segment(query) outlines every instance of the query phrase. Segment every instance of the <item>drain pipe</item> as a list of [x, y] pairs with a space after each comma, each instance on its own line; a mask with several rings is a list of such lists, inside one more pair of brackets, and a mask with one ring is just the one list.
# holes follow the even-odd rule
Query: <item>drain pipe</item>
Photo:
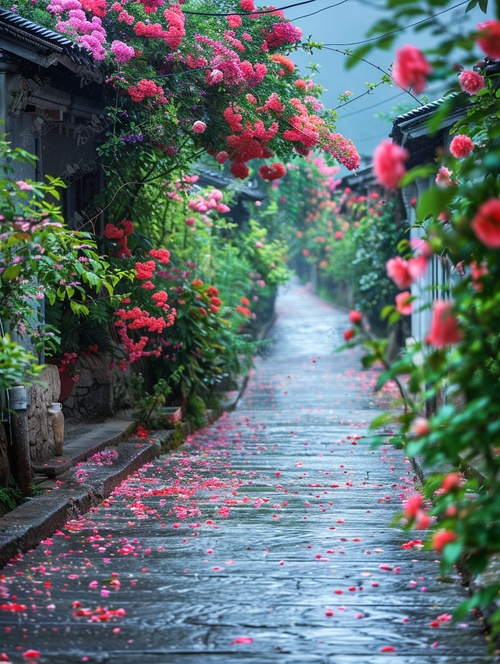
[[15, 479], [23, 496], [29, 496], [31, 492], [30, 486], [31, 482], [31, 464], [29, 440], [27, 406], [28, 408], [28, 397], [26, 387], [22, 385], [13, 385], [8, 391], [10, 406], [12, 412], [11, 421], [11, 428], [14, 474]]

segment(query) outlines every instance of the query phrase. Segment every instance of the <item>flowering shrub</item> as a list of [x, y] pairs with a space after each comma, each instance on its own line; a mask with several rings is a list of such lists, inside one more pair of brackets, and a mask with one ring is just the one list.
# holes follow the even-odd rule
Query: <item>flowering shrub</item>
[[[108, 141], [108, 154], [118, 161], [125, 148], [131, 148], [129, 137], [162, 155], [173, 166], [185, 159], [188, 151], [193, 157], [201, 147], [220, 163], [228, 159], [231, 173], [242, 180], [249, 174], [248, 162], [255, 159], [288, 158], [293, 150], [304, 155], [316, 147], [335, 157], [352, 170], [360, 164], [353, 144], [335, 131], [334, 114], [327, 113], [319, 101], [322, 90], [310, 77], [300, 78], [288, 53], [301, 44], [302, 31], [291, 24], [282, 11], [259, 10], [253, 3], [242, 0], [236, 10], [233, 2], [205, 2], [202, 14], [184, 9], [182, 2], [97, 3], [84, 0], [51, 0], [34, 9], [31, 0], [19, 0], [17, 11], [57, 30], [91, 52], [95, 61], [103, 61], [109, 72], [107, 81], [117, 92], [118, 105], [114, 112], [113, 132]], [[260, 172], [262, 177], [280, 178], [284, 173], [283, 164], [275, 161]]]
[[35, 158], [20, 149], [12, 149], [3, 137], [0, 141], [0, 161], [3, 176], [0, 180], [0, 321], [25, 345], [31, 343], [33, 349], [53, 354], [60, 350], [60, 332], [43, 321], [39, 304], [45, 297], [51, 305], [57, 302], [66, 303], [77, 318], [89, 315], [93, 300], [88, 294], [105, 290], [109, 298], [113, 296], [114, 288], [122, 275], [112, 269], [107, 260], [98, 254], [96, 244], [89, 233], [72, 231], [66, 227], [59, 206], [48, 201], [48, 196], [59, 199], [58, 187], [63, 185], [58, 179], [49, 179], [48, 183], [29, 181], [12, 181], [8, 176], [13, 172], [13, 161], [32, 162]]
[[[229, 209], [222, 201], [223, 195], [219, 190], [210, 189], [191, 195], [189, 206], [194, 223], [186, 225], [185, 215], [179, 215], [171, 237], [171, 251], [164, 249], [146, 249], [146, 244], [135, 232], [125, 236], [120, 231], [124, 223], [108, 224], [105, 231], [109, 252], [134, 265], [136, 274], [117, 312], [116, 326], [126, 355], [118, 364], [123, 368], [144, 358], [155, 357], [148, 370], [153, 382], [176, 375], [175, 386], [168, 395], [172, 402], [182, 403], [194, 396], [209, 398], [211, 388], [221, 381], [226, 374], [237, 375], [249, 364], [253, 349], [248, 339], [238, 333], [254, 315], [259, 299], [252, 289], [263, 291], [266, 286], [258, 272], [252, 272], [252, 265], [265, 271], [271, 270], [255, 246], [255, 237], [235, 238], [238, 248], [230, 240], [231, 225], [215, 216]], [[257, 227], [253, 232], [265, 240], [265, 230]], [[217, 242], [217, 231], [225, 233], [225, 243]], [[275, 263], [273, 271], [283, 276], [283, 269]], [[134, 248], [135, 254], [130, 257], [122, 249]], [[278, 255], [269, 250], [268, 256], [278, 261]], [[178, 238], [185, 238], [183, 250]], [[210, 282], [212, 278], [217, 279], [218, 287]], [[276, 284], [278, 277], [273, 281], [274, 273], [270, 284]], [[184, 257], [201, 262], [188, 262]], [[137, 260], [139, 253], [143, 255], [143, 260]]]
[[[498, 383], [500, 379], [499, 344], [500, 258], [500, 203], [497, 72], [499, 64], [488, 59], [499, 57], [500, 21], [479, 22], [477, 31], [464, 35], [464, 69], [457, 78], [455, 63], [446, 63], [451, 43], [444, 40], [433, 49], [439, 60], [439, 73], [453, 74], [452, 89], [465, 92], [462, 97], [451, 97], [439, 109], [438, 118], [445, 118], [459, 103], [463, 103], [463, 117], [451, 129], [452, 138], [449, 154], [436, 155], [436, 161], [427, 171], [435, 175], [435, 185], [421, 195], [416, 208], [422, 239], [416, 243], [403, 243], [404, 255], [387, 261], [387, 273], [402, 292], [384, 313], [394, 323], [420, 307], [419, 278], [438, 258], [447, 264], [452, 278], [433, 294], [427, 336], [410, 347], [392, 364], [386, 359], [387, 342], [370, 337], [362, 318], [354, 322], [345, 338], [365, 345], [364, 365], [381, 362], [385, 369], [380, 378], [379, 387], [393, 378], [401, 386], [403, 411], [376, 418], [373, 427], [392, 421], [397, 429], [395, 440], [400, 440], [410, 458], [419, 454], [430, 471], [424, 488], [426, 503], [418, 493], [405, 503], [403, 515], [409, 528], [430, 529], [428, 546], [441, 555], [443, 569], [448, 569], [461, 560], [472, 574], [483, 572], [492, 556], [500, 553], [500, 500], [498, 484], [500, 437]], [[500, 583], [491, 583], [476, 594], [456, 612], [458, 617], [472, 608], [484, 606], [499, 596]], [[393, 162], [394, 183], [390, 183], [375, 170], [381, 183], [388, 186], [409, 184], [418, 174], [418, 168], [401, 175], [400, 164]], [[481, 479], [465, 477], [459, 470], [464, 462], [477, 465]], [[500, 613], [497, 609], [491, 619], [494, 636], [500, 631]], [[444, 475], [435, 467], [450, 463], [456, 470]], [[472, 1], [468, 6], [469, 11], [478, 4], [483, 11], [489, 3]], [[482, 56], [478, 49], [488, 57], [470, 69], [465, 68]], [[397, 11], [396, 19], [402, 20], [407, 14], [405, 6]]]

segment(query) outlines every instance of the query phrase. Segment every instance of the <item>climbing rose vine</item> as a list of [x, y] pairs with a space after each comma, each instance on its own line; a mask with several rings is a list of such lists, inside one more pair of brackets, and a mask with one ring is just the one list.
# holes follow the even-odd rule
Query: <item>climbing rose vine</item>
[[[282, 10], [260, 9], [252, 2], [174, 2], [151, 0], [107, 3], [96, 0], [49, 0], [43, 15], [38, 8], [37, 17], [88, 50], [107, 73], [107, 82], [118, 94], [108, 149], [115, 152], [125, 143], [130, 147], [131, 122], [142, 131], [132, 133], [143, 146], [148, 143], [173, 162], [185, 160], [187, 152], [194, 155], [201, 147], [220, 163], [228, 160], [233, 177], [244, 179], [249, 175], [248, 163], [256, 159], [274, 160], [258, 172], [264, 179], [276, 179], [284, 175], [283, 165], [274, 157], [289, 158], [294, 151], [306, 156], [314, 149], [322, 150], [353, 170], [359, 166], [359, 157], [352, 143], [335, 131], [335, 114], [326, 111], [320, 101], [322, 89], [310, 76], [300, 77], [289, 54], [301, 44], [302, 32], [287, 19]], [[19, 13], [33, 13], [32, 4], [24, 0], [18, 6]]]
[[[498, 113], [499, 109], [497, 75], [500, 55], [500, 22], [495, 19], [476, 22], [476, 28], [464, 36], [464, 60], [461, 68], [449, 60], [450, 44], [445, 37], [433, 47], [434, 62], [429, 61], [416, 47], [406, 47], [398, 53], [392, 72], [395, 82], [417, 94], [425, 88], [428, 75], [447, 76], [454, 95], [447, 96], [436, 106], [437, 128], [449, 134], [447, 151], [438, 150], [429, 163], [407, 170], [408, 150], [386, 140], [374, 151], [373, 170], [378, 183], [391, 191], [410, 184], [418, 177], [427, 177], [433, 184], [413, 201], [416, 217], [413, 240], [399, 243], [403, 254], [387, 261], [387, 272], [400, 292], [382, 314], [393, 325], [401, 323], [401, 317], [415, 314], [428, 325], [421, 338], [413, 339], [394, 361], [388, 358], [388, 341], [374, 338], [361, 317], [351, 318], [352, 327], [345, 332], [349, 345], [363, 344], [365, 349], [364, 365], [381, 364], [383, 368], [378, 387], [393, 379], [400, 385], [403, 409], [374, 419], [373, 429], [392, 421], [396, 428], [394, 439], [403, 445], [408, 456], [421, 459], [428, 471], [424, 489], [425, 498], [417, 493], [406, 501], [402, 515], [407, 526], [430, 531], [427, 546], [440, 554], [444, 571], [460, 562], [472, 575], [483, 572], [492, 558], [500, 552], [500, 495], [498, 489], [500, 437], [499, 414], [500, 348], [500, 201]], [[472, 608], [483, 607], [499, 597], [500, 583], [491, 581], [455, 612], [462, 617]], [[441, 270], [445, 281], [424, 291], [422, 276]], [[397, 11], [398, 20], [406, 20], [424, 5], [418, 2]], [[494, 611], [490, 620], [494, 637], [500, 632], [500, 610]], [[488, 3], [471, 1], [467, 8], [486, 10]], [[443, 463], [454, 467], [452, 473], [442, 474]], [[452, 113], [458, 122], [445, 122]], [[477, 468], [474, 474], [467, 472], [471, 464]]]

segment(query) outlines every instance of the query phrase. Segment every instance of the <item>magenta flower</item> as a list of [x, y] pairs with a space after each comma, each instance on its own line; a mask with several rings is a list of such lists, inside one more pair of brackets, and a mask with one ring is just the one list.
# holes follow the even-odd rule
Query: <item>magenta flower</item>
[[453, 156], [457, 158], [467, 158], [474, 148], [474, 143], [467, 135], [459, 134], [454, 137], [450, 144], [450, 151]]
[[431, 345], [437, 348], [441, 348], [445, 346], [459, 342], [462, 338], [462, 334], [459, 328], [457, 319], [452, 312], [452, 302], [448, 300], [434, 300], [433, 311], [430, 330], [426, 340]]
[[396, 59], [393, 65], [392, 72], [392, 79], [402, 88], [411, 88], [417, 94], [421, 93], [425, 88], [427, 84], [427, 76], [432, 72], [432, 68], [421, 51], [417, 48], [411, 45], [407, 45], [396, 51]]
[[396, 309], [400, 314], [405, 315], [411, 315], [412, 311], [411, 292], [409, 291], [405, 291], [396, 295], [395, 299], [396, 305]]
[[462, 90], [463, 91], [471, 95], [477, 94], [478, 92], [486, 87], [486, 85], [484, 77], [478, 73], [471, 70], [463, 70], [458, 77], [458, 80]]
[[481, 33], [477, 41], [479, 46], [487, 56], [493, 59], [496, 59], [500, 58], [500, 22], [496, 20], [489, 20], [478, 24], [478, 27]]
[[408, 158], [409, 154], [407, 150], [387, 139], [378, 145], [373, 154], [373, 170], [376, 178], [379, 183], [388, 189], [394, 189], [398, 188], [400, 182], [406, 171], [404, 163]]
[[200, 121], [195, 121], [192, 126], [192, 128], [195, 133], [202, 134], [206, 129], [206, 125], [204, 122]]
[[481, 205], [472, 221], [472, 229], [478, 239], [486, 246], [493, 249], [500, 249], [500, 199], [494, 198], [490, 198]]

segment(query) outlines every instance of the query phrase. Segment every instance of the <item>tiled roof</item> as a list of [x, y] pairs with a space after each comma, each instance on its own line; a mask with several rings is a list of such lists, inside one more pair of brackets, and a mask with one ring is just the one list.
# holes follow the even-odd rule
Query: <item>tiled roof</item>
[[466, 96], [462, 93], [455, 92], [445, 97], [442, 97], [427, 104], [412, 110], [396, 117], [393, 122], [393, 128], [391, 134], [393, 137], [400, 132], [404, 134], [409, 127], [413, 128], [419, 126], [423, 126], [427, 123], [431, 116], [435, 114], [444, 103], [452, 101], [453, 107], [452, 112], [447, 114], [446, 118], [442, 118], [443, 127], [454, 123], [458, 117], [462, 116], [467, 102]]
[[89, 51], [79, 46], [69, 39], [54, 31], [44, 27], [9, 10], [0, 9], [0, 35], [10, 39], [16, 43], [20, 43], [36, 51], [46, 54], [53, 53], [68, 57], [73, 63], [94, 70], [96, 66]]
[[197, 165], [194, 169], [199, 176], [202, 183], [216, 187], [221, 189], [227, 187], [231, 184], [233, 188], [238, 194], [240, 196], [252, 200], [258, 200], [264, 197], [265, 194], [259, 189], [257, 183], [255, 187], [252, 187], [250, 183], [240, 181], [223, 173], [209, 169], [204, 165]]

